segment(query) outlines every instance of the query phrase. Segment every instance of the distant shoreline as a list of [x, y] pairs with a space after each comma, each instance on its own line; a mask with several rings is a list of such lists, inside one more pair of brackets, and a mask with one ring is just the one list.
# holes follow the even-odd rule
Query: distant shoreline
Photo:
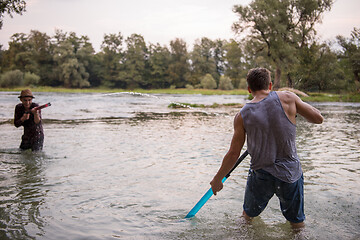
[[[176, 89], [151, 89], [153, 90], [137, 89], [132, 90], [124, 89], [118, 89], [96, 88], [86, 88], [82, 89], [72, 88], [41, 87], [28, 87], [34, 92], [51, 92], [74, 93], [105, 93], [128, 92], [132, 92], [148, 94], [191, 94], [214, 95], [249, 95], [248, 91], [244, 89], [225, 90], [221, 90], [215, 89], [216, 90], [206, 89], [188, 89], [184, 88]], [[300, 96], [303, 101], [314, 102], [360, 102], [360, 94], [358, 93], [335, 94], [331, 93], [319, 93], [309, 92], [307, 97]], [[0, 88], [0, 92], [19, 92], [27, 87], [18, 87], [16, 88]]]

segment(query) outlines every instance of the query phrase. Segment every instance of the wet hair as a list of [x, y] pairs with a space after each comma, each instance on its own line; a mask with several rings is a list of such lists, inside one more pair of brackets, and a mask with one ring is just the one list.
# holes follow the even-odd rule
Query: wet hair
[[270, 71], [268, 69], [264, 68], [254, 68], [250, 70], [249, 71], [247, 75], [247, 83], [249, 87], [252, 91], [267, 90], [269, 90], [268, 89], [271, 79]]

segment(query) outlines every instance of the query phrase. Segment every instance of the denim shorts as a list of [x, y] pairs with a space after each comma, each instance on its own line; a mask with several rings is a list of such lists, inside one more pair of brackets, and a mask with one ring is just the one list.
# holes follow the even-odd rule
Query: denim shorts
[[276, 194], [280, 201], [280, 206], [282, 213], [287, 220], [293, 223], [299, 223], [305, 221], [304, 209], [303, 178], [303, 174], [298, 180], [293, 183], [289, 183], [282, 181], [265, 171], [260, 169], [261, 170], [250, 170], [248, 175], [247, 184], [245, 192], [244, 203], [243, 207], [246, 214], [250, 217], [256, 217], [263, 211], [274, 194]]

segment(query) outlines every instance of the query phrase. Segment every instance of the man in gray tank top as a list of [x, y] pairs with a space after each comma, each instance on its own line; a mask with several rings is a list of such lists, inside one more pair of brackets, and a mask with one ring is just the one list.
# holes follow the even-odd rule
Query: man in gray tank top
[[319, 110], [304, 102], [295, 94], [283, 91], [275, 92], [270, 91], [272, 86], [270, 72], [264, 68], [250, 69], [247, 76], [248, 90], [253, 96], [252, 102], [247, 103], [235, 117], [234, 122], [234, 132], [230, 147], [223, 160], [220, 168], [210, 183], [215, 196], [223, 187], [222, 180], [234, 165], [239, 156], [246, 139], [251, 161], [244, 200], [243, 213], [244, 218], [249, 221], [254, 217], [259, 215], [265, 208], [272, 196], [276, 194], [280, 201], [280, 207], [284, 216], [294, 228], [299, 228], [304, 226], [305, 214], [304, 216], [303, 178], [301, 166], [296, 150], [295, 142], [296, 132], [296, 114], [302, 115], [308, 122], [318, 124], [323, 123], [323, 118]]

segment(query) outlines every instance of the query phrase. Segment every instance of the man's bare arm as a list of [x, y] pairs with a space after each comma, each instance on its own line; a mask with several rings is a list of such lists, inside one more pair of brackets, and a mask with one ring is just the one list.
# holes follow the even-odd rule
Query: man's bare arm
[[222, 180], [226, 175], [233, 167], [236, 162], [237, 158], [239, 157], [240, 153], [245, 141], [245, 130], [243, 125], [243, 121], [241, 116], [239, 112], [235, 117], [234, 122], [234, 132], [232, 140], [230, 146], [230, 148], [224, 157], [222, 164], [216, 175], [214, 177], [210, 184], [211, 184], [214, 195], [216, 195], [217, 192], [221, 190], [223, 186], [222, 181]]
[[319, 110], [309, 104], [302, 101], [299, 97], [295, 95], [296, 97], [295, 101], [297, 113], [298, 113], [304, 117], [307, 121], [311, 123], [320, 124], [322, 123], [324, 119]]

